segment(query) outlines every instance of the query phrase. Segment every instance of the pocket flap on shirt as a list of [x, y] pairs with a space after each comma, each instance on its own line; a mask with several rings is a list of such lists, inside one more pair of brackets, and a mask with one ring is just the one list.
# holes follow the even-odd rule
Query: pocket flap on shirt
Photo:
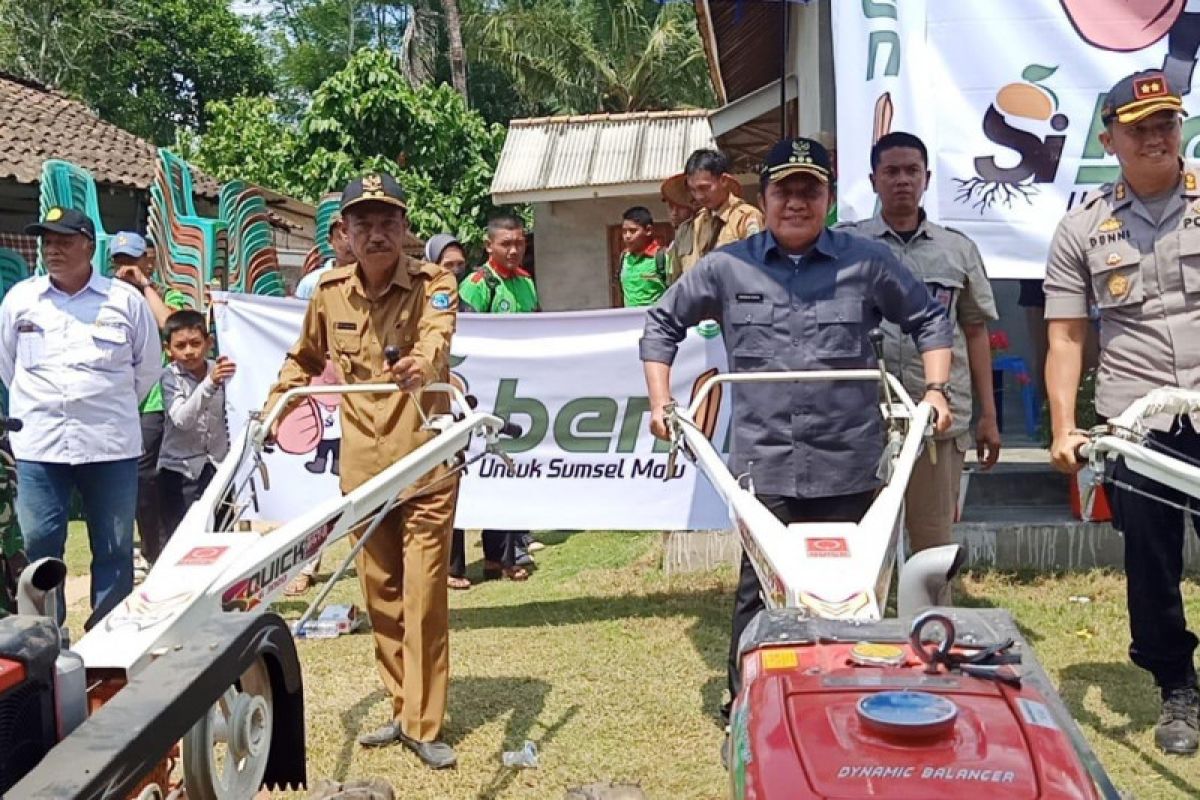
[[100, 342], [115, 345], [121, 345], [126, 343], [128, 338], [124, 329], [118, 327], [102, 325], [93, 325], [91, 333], [92, 337]]
[[733, 325], [768, 325], [772, 323], [773, 304], [762, 298], [757, 300], [742, 299], [734, 301], [732, 311], [732, 317], [729, 322]]
[[836, 323], [857, 323], [862, 321], [862, 302], [856, 298], [835, 298], [817, 302], [815, 310], [817, 322], [825, 324]]
[[334, 322], [333, 329], [333, 348], [340, 353], [352, 354], [359, 352], [362, 346], [362, 339], [364, 326], [357, 322]]
[[1088, 254], [1087, 259], [1089, 271], [1094, 274], [1100, 274], [1121, 268], [1127, 268], [1140, 264], [1142, 257], [1141, 253], [1132, 247], [1121, 247], [1110, 250], [1100, 250]]

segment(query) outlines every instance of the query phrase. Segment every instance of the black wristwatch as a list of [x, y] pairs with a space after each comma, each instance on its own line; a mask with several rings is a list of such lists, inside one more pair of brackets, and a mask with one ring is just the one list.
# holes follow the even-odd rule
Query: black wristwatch
[[951, 402], [952, 396], [952, 391], [951, 386], [947, 383], [928, 383], [924, 385], [926, 393], [932, 391], [936, 391], [941, 393], [948, 403]]

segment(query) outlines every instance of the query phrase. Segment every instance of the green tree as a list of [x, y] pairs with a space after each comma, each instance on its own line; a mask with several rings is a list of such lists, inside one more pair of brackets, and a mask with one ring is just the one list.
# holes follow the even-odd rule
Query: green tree
[[207, 105], [208, 130], [203, 136], [181, 128], [174, 150], [183, 158], [202, 167], [217, 180], [226, 181], [238, 178], [288, 194], [306, 194], [304, 187], [297, 184], [291, 168], [295, 158], [296, 136], [294, 126], [286, 122], [275, 99], [259, 96], [242, 96], [229, 101], [213, 101]]
[[495, 209], [490, 200], [490, 186], [504, 137], [503, 127], [487, 123], [467, 106], [463, 97], [446, 84], [413, 86], [406, 82], [395, 55], [371, 49], [358, 50], [344, 69], [327, 79], [313, 95], [311, 104], [294, 126], [280, 119], [277, 105], [259, 97], [209, 105], [210, 126], [201, 137], [182, 137], [185, 152], [197, 165], [220, 178], [239, 177], [311, 200], [342, 187], [353, 177], [371, 169], [391, 172], [403, 183], [409, 195], [411, 226], [423, 238], [442, 231], [454, 232], [468, 247], [482, 243], [487, 218]]
[[375, 50], [361, 50], [352, 59], [345, 69], [327, 80], [316, 93], [300, 127], [297, 174], [312, 195], [338, 188], [363, 169], [387, 169], [394, 172], [410, 192], [412, 204], [411, 222], [418, 235], [427, 236], [440, 231], [453, 231], [468, 244], [479, 243], [491, 207], [490, 183], [504, 138], [504, 128], [486, 123], [468, 108], [463, 97], [446, 84], [411, 86], [404, 80], [395, 56]]
[[172, 142], [177, 127], [204, 129], [203, 110], [208, 102], [270, 92], [274, 85], [266, 62], [266, 51], [224, 0], [0, 0], [0, 67], [72, 93], [93, 107], [101, 117], [159, 144]]
[[492, 62], [505, 72], [526, 102], [549, 104], [555, 113], [622, 112], [708, 106], [714, 99], [691, 5], [680, 3], [660, 3], [653, 0], [511, 0], [497, 10], [485, 9], [471, 15], [467, 27], [472, 62]]

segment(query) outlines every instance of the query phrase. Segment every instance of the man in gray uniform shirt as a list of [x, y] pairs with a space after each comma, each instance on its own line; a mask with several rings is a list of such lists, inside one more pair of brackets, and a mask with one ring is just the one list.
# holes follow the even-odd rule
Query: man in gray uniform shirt
[[[944, 308], [885, 245], [843, 232], [826, 230], [824, 223], [833, 194], [831, 161], [826, 149], [815, 140], [783, 139], [768, 152], [760, 178], [767, 230], [709, 254], [672, 286], [648, 314], [640, 349], [649, 392], [652, 433], [667, 439], [665, 408], [670, 401], [670, 366], [688, 328], [707, 318], [720, 321], [732, 372], [874, 368], [868, 332], [887, 318], [913, 337], [921, 351], [928, 383], [923, 399], [937, 409], [937, 430], [945, 432], [953, 421], [944, 390], [949, 379], [953, 331]], [[745, 385], [734, 387], [732, 472], [749, 474], [758, 497], [782, 522], [858, 520], [870, 505], [879, 482], [876, 474], [883, 446], [878, 386], [867, 381]], [[759, 581], [749, 560], [743, 555], [734, 611], [728, 668], [730, 698], [740, 690], [738, 643], [743, 629], [764, 606]]]
[[[1105, 419], [1122, 413], [1133, 401], [1160, 386], [1200, 390], [1200, 174], [1180, 160], [1182, 99], [1160, 71], [1150, 70], [1127, 76], [1111, 88], [1100, 111], [1105, 127], [1098, 135], [1107, 152], [1115, 155], [1122, 169], [1117, 181], [1091, 194], [1061, 221], [1052, 241], [1045, 280], [1049, 349], [1045, 379], [1053, 429], [1052, 463], [1063, 472], [1079, 470], [1075, 449], [1087, 439], [1076, 429], [1075, 404], [1090, 303], [1100, 309], [1100, 359], [1096, 397], [1096, 414]], [[1190, 503], [1185, 495], [1135, 473], [1119, 459], [1112, 476], [1117, 485], [1112, 494], [1115, 527], [1123, 532], [1132, 661], [1152, 674], [1161, 694], [1162, 711], [1154, 733], [1157, 745], [1167, 753], [1194, 754], [1200, 745], [1200, 696], [1193, 659], [1197, 638], [1187, 628], [1179, 585], [1183, 568], [1184, 520], [1180, 506]], [[1194, 460], [1200, 457], [1200, 438], [1191, 418], [1151, 420], [1151, 448], [1172, 450]]]

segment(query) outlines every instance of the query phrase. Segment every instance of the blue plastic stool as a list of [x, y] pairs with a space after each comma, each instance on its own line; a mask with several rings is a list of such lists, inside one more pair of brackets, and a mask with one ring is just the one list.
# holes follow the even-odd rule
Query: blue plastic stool
[[[1002, 431], [1003, 409], [1001, 405], [1003, 394], [1003, 378], [1005, 373], [1012, 373], [1019, 381], [1027, 434], [1031, 439], [1036, 438], [1038, 427], [1038, 410], [1034, 385], [1025, 360], [1018, 356], [1001, 356], [993, 358], [993, 374], [999, 376], [1001, 381], [994, 389], [997, 401], [997, 415]], [[1023, 382], [1020, 376], [1024, 376]]]

